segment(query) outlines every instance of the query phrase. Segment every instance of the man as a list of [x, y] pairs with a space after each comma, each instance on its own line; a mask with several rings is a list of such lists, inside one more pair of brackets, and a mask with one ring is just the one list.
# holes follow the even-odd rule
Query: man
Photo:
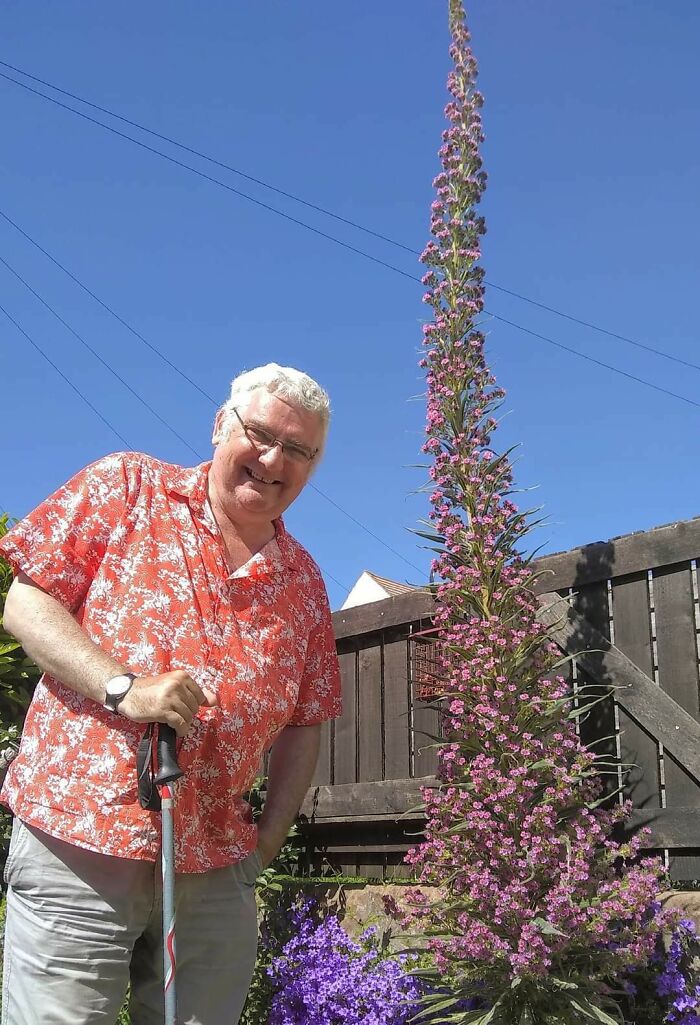
[[[309, 785], [317, 758], [321, 722], [340, 713], [339, 676], [328, 603], [319, 570], [305, 550], [286, 532], [280, 516], [302, 491], [322, 453], [329, 420], [328, 396], [305, 373], [271, 364], [238, 376], [214, 424], [212, 461], [188, 470], [134, 452], [111, 455], [84, 470], [7, 534], [0, 548], [17, 573], [5, 603], [5, 624], [44, 672], [26, 719], [21, 748], [8, 773], [1, 797], [16, 814], [6, 872], [8, 892], [2, 1025], [114, 1022], [130, 981], [132, 1025], [154, 1025], [163, 1021], [159, 814], [142, 809], [137, 799], [135, 756], [147, 723], [164, 722], [175, 728], [183, 777], [176, 787], [176, 893], [178, 924], [178, 1018], [192, 1025], [231, 1025], [238, 1021], [254, 966], [257, 936], [254, 897], [255, 875], [276, 856]], [[267, 801], [257, 828], [242, 794], [251, 786], [264, 751], [272, 744]]]

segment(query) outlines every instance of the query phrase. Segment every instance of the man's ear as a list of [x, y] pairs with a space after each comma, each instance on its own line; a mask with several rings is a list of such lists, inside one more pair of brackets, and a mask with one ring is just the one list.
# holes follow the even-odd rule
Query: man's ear
[[225, 414], [223, 409], [220, 409], [217, 414], [214, 423], [212, 437], [212, 444], [217, 445], [224, 439], [223, 425], [224, 427]]

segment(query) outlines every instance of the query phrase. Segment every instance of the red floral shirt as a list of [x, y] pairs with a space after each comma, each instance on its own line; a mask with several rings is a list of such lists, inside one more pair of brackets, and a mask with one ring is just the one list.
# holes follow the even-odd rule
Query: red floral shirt
[[[222, 540], [207, 499], [208, 463], [187, 470], [137, 453], [116, 453], [89, 465], [0, 540], [0, 553], [71, 611], [90, 637], [128, 670], [140, 675], [155, 675], [176, 668], [186, 670], [203, 688], [218, 693], [219, 707], [202, 707], [177, 752], [185, 775], [176, 786], [176, 864], [178, 871], [199, 872], [239, 861], [256, 847], [256, 832], [244, 794], [258, 773], [262, 755], [285, 725], [312, 725], [340, 714], [340, 683], [330, 611], [320, 571], [306, 551], [276, 522], [276, 537], [232, 575], [227, 568]], [[139, 807], [134, 757], [145, 726], [112, 714], [45, 673], [39, 683], [26, 719], [19, 755], [10, 766], [1, 798], [23, 821], [68, 842], [109, 855], [155, 861], [160, 847], [160, 816]]]

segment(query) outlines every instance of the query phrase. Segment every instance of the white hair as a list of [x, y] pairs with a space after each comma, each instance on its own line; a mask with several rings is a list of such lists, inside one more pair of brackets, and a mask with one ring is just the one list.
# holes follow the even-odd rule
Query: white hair
[[325, 390], [308, 375], [297, 369], [290, 367], [283, 367], [275, 363], [270, 363], [263, 366], [242, 372], [233, 379], [229, 398], [221, 408], [222, 418], [221, 427], [224, 434], [228, 434], [235, 421], [233, 409], [237, 407], [242, 399], [258, 389], [263, 389], [318, 416], [322, 427], [322, 437], [319, 453], [323, 451], [327, 436], [330, 418], [330, 399]]

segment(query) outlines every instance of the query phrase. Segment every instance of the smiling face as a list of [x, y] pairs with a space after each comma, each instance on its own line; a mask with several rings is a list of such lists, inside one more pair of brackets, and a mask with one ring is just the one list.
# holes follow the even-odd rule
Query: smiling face
[[[273, 520], [279, 517], [297, 497], [307, 482], [314, 467], [315, 461], [300, 463], [283, 453], [278, 444], [266, 451], [259, 449], [245, 434], [235, 415], [224, 424], [221, 412], [216, 419], [212, 441], [216, 446], [209, 474], [209, 496], [217, 521], [223, 515], [232, 526], [247, 533], [268, 534]], [[318, 416], [261, 388], [242, 397], [237, 410], [241, 419], [249, 425], [254, 425], [283, 442], [289, 442], [311, 451], [318, 449], [322, 442], [323, 428]]]

